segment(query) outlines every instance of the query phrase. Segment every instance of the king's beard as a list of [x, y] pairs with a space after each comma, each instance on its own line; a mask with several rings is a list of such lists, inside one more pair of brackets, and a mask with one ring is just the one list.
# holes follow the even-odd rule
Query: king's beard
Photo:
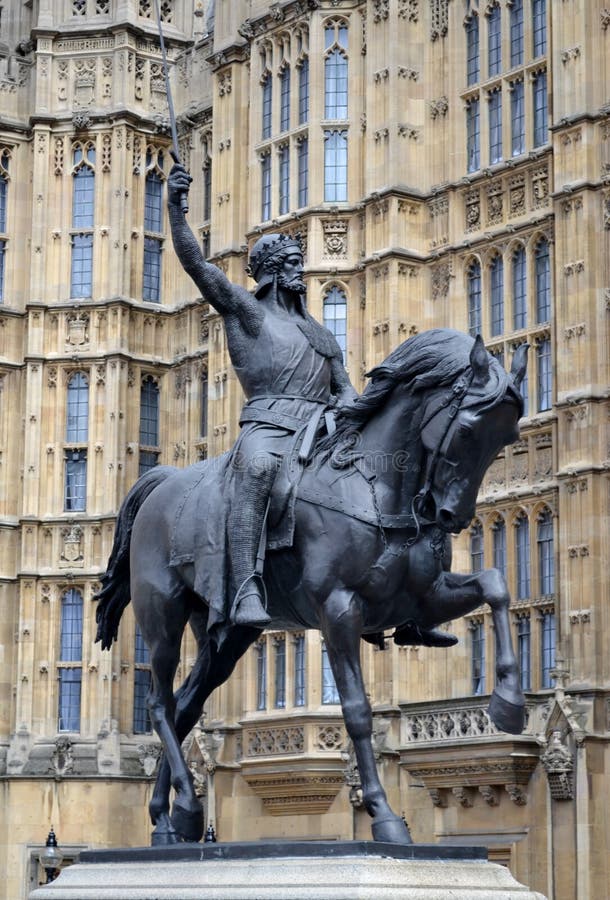
[[307, 289], [305, 283], [297, 276], [291, 279], [288, 278], [281, 272], [277, 274], [277, 287], [303, 295], [305, 294]]

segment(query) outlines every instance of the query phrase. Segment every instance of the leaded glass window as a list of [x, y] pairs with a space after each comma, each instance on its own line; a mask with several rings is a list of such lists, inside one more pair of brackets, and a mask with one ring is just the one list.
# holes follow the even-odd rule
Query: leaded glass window
[[478, 98], [473, 98], [468, 104], [466, 112], [467, 120], [467, 164], [468, 172], [472, 172], [477, 171], [480, 167], [480, 104]]
[[486, 687], [485, 664], [485, 634], [484, 623], [481, 621], [471, 623], [471, 690], [474, 695], [481, 695], [485, 693]]
[[298, 144], [297, 156], [298, 176], [298, 208], [307, 206], [308, 202], [308, 175], [309, 153], [309, 143], [307, 138], [302, 138]]
[[530, 555], [529, 532], [529, 522], [526, 516], [520, 516], [516, 523], [515, 529], [516, 551], [515, 561], [516, 563], [516, 600], [522, 600], [530, 597]]
[[256, 645], [256, 710], [265, 710], [267, 703], [267, 645], [264, 639]]
[[534, 58], [545, 54], [547, 45], [546, 3], [546, 0], [532, 0], [533, 28], [533, 52]]
[[512, 0], [512, 4], [510, 10], [510, 61], [511, 67], [522, 65], [524, 61], [524, 19], [523, 0]]
[[77, 372], [70, 377], [67, 388], [66, 442], [73, 443], [87, 443], [88, 439], [89, 391], [87, 376], [82, 372]]
[[280, 215], [288, 213], [290, 206], [290, 155], [289, 146], [286, 144], [280, 148], [279, 153], [279, 211]]
[[327, 51], [325, 57], [325, 119], [346, 119], [348, 114], [348, 62], [346, 53], [347, 47], [347, 30], [344, 26], [333, 23], [325, 27], [325, 40]]
[[70, 589], [63, 594], [61, 601], [60, 641], [58, 675], [59, 682], [58, 731], [80, 731], [81, 697], [82, 667], [81, 662], [82, 656], [83, 600], [80, 590]]
[[502, 94], [500, 88], [491, 92], [489, 96], [489, 158], [490, 164], [494, 164], [502, 160], [503, 156], [502, 137]]
[[525, 116], [524, 93], [524, 81], [517, 81], [512, 83], [510, 96], [511, 102], [511, 148], [512, 156], [517, 156], [525, 152]]
[[74, 171], [73, 178], [71, 253], [71, 276], [70, 297], [92, 297], [93, 236], [94, 212], [95, 176], [94, 168], [95, 160], [95, 150], [92, 144], [81, 145], [77, 144], [74, 149], [73, 156]]
[[[162, 233], [163, 223], [163, 177], [162, 173], [163, 157], [162, 151], [158, 151], [156, 165], [149, 169], [146, 176], [145, 187], [144, 230], [143, 299], [152, 302], [159, 302], [161, 298], [161, 259], [163, 243]], [[149, 159], [153, 159], [149, 150]]]
[[467, 85], [476, 84], [480, 78], [480, 62], [479, 21], [478, 16], [474, 15], [468, 20], [466, 27], [467, 49]]
[[555, 614], [552, 610], [542, 613], [541, 620], [541, 688], [546, 689], [554, 687], [555, 681], [552, 672], [556, 664], [556, 645]]
[[324, 166], [324, 198], [326, 202], [338, 202], [347, 200], [347, 131], [329, 130], [324, 132], [325, 147]]
[[504, 330], [504, 285], [503, 262], [501, 256], [496, 256], [491, 263], [490, 274], [491, 304], [491, 335], [496, 336], [501, 335]]
[[513, 328], [516, 330], [525, 328], [527, 325], [527, 274], [526, 255], [525, 248], [519, 247], [514, 251], [512, 259], [513, 266], [512, 270], [513, 294]]
[[140, 392], [140, 420], [139, 441], [140, 445], [139, 464], [139, 475], [143, 474], [157, 464], [159, 452], [158, 448], [159, 442], [159, 388], [152, 376], [146, 376], [142, 382]]
[[267, 153], [262, 157], [261, 164], [261, 219], [264, 221], [271, 219], [271, 155]]
[[280, 80], [280, 131], [283, 132], [290, 128], [290, 91], [291, 85], [290, 68], [285, 68], [279, 76]]
[[321, 654], [322, 695], [322, 704], [336, 704], [340, 703], [340, 698], [331, 666], [326, 646], [322, 643]]
[[553, 519], [550, 510], [545, 510], [539, 518], [537, 539], [538, 549], [539, 589], [541, 597], [554, 593], [554, 548]]
[[500, 73], [502, 64], [501, 59], [501, 11], [499, 5], [494, 5], [488, 15], [488, 76], [491, 77]]
[[546, 338], [538, 342], [536, 349], [537, 369], [537, 390], [538, 412], [551, 409], [552, 405], [552, 373], [551, 344], [550, 339]]
[[468, 324], [469, 334], [474, 337], [481, 333], [482, 327], [481, 279], [481, 268], [479, 262], [477, 261], [472, 263], [468, 271], [467, 284], [468, 308]]
[[304, 124], [308, 122], [309, 114], [309, 60], [306, 56], [301, 62], [299, 68], [299, 87], [298, 98], [299, 124]]
[[534, 147], [538, 147], [547, 143], [548, 139], [548, 105], [547, 76], [546, 72], [539, 72], [534, 76], [533, 83], [533, 102], [534, 124]]
[[517, 624], [517, 652], [520, 674], [520, 683], [522, 690], [531, 690], [531, 622], [529, 614], [518, 617]]
[[151, 684], [150, 652], [144, 640], [139, 626], [136, 622], [135, 635], [134, 658], [134, 691], [133, 714], [133, 734], [148, 734], [152, 732], [152, 726], [149, 714], [147, 700]]
[[284, 708], [286, 705], [286, 643], [284, 638], [275, 640], [275, 667], [274, 704], [275, 708]]
[[304, 635], [298, 635], [294, 641], [294, 706], [304, 706], [306, 702], [306, 679], [305, 656], [305, 639]]
[[470, 530], [470, 549], [471, 571], [473, 573], [481, 572], [483, 569], [484, 554], [483, 539], [483, 531], [481, 523], [475, 523]]
[[323, 302], [323, 322], [326, 328], [328, 328], [335, 337], [343, 355], [344, 363], [346, 358], [346, 340], [347, 330], [346, 326], [347, 314], [347, 302], [345, 294], [339, 287], [333, 286], [326, 295]]
[[506, 577], [506, 527], [503, 519], [498, 519], [493, 523], [492, 534], [493, 556], [493, 566], [500, 571], [502, 575]]
[[535, 290], [536, 322], [539, 324], [550, 321], [551, 307], [551, 279], [549, 245], [547, 239], [543, 239], [538, 242], [535, 252]]
[[208, 434], [208, 417], [209, 395], [209, 387], [208, 374], [207, 370], [202, 373], [200, 381], [200, 401], [201, 405], [200, 424], [200, 434], [203, 438]]
[[266, 139], [270, 137], [272, 132], [272, 81], [270, 73], [267, 73], [264, 78], [262, 90], [262, 139]]

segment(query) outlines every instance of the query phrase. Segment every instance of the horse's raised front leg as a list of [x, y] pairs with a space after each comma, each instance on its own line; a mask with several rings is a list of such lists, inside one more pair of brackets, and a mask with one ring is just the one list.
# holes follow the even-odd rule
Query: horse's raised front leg
[[361, 601], [350, 591], [338, 589], [327, 598], [322, 611], [322, 628], [333, 673], [339, 693], [347, 731], [353, 743], [363, 790], [363, 804], [373, 820], [372, 827], [374, 840], [405, 844], [412, 842], [404, 821], [391, 810], [384, 790], [379, 779], [371, 742], [372, 730], [372, 716], [371, 707], [366, 695], [360, 663], [360, 641], [362, 630]]
[[500, 730], [513, 734], [521, 734], [525, 723], [525, 699], [521, 688], [518, 665], [513, 648], [509, 615], [510, 597], [505, 579], [497, 569], [488, 569], [472, 575], [462, 575], [455, 573], [443, 573], [435, 584], [433, 594], [426, 596], [425, 624], [440, 624], [467, 614], [486, 602], [491, 607], [495, 637], [495, 664], [496, 684], [491, 697], [488, 711], [491, 719]]

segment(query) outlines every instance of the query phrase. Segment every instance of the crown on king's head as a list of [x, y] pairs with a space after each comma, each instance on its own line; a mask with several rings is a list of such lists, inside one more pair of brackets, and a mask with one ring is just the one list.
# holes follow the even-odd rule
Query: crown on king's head
[[278, 233], [265, 235], [257, 241], [251, 251], [246, 272], [257, 281], [261, 270], [265, 269], [272, 259], [285, 256], [291, 253], [297, 253], [304, 254], [300, 234], [290, 235]]

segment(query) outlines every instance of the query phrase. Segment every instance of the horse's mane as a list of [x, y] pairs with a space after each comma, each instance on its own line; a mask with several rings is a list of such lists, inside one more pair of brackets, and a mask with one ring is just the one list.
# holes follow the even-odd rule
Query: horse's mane
[[[341, 444], [347, 435], [360, 430], [376, 412], [382, 408], [397, 384], [409, 384], [412, 393], [438, 388], [451, 384], [470, 367], [470, 355], [475, 339], [454, 329], [431, 329], [407, 339], [388, 356], [385, 361], [366, 374], [371, 380], [360, 397], [349, 406], [341, 408], [337, 413], [335, 433], [324, 442], [327, 449]], [[498, 404], [510, 390], [513, 399], [522, 411], [523, 399], [503, 366], [489, 353], [489, 379], [484, 385], [471, 389], [461, 403], [462, 408], [477, 406], [489, 408]]]

